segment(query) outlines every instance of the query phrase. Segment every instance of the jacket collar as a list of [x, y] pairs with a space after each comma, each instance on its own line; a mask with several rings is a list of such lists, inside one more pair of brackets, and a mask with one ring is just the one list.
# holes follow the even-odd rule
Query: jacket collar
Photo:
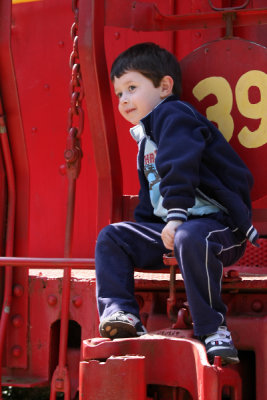
[[151, 120], [151, 116], [154, 111], [162, 104], [171, 101], [179, 100], [179, 98], [175, 95], [171, 95], [161, 101], [156, 107], [143, 118], [141, 119], [140, 124], [134, 126], [134, 127], [130, 128], [130, 132], [135, 141], [138, 143], [141, 141], [144, 136], [153, 137], [151, 130], [151, 123], [150, 125]]
[[176, 101], [180, 99], [178, 97], [174, 95], [170, 95], [159, 103], [152, 111], [143, 118], [142, 119], [140, 122], [142, 124], [147, 135], [153, 139], [153, 134], [151, 130], [151, 119], [154, 112], [157, 112], [158, 107], [159, 107], [163, 104], [173, 101]]

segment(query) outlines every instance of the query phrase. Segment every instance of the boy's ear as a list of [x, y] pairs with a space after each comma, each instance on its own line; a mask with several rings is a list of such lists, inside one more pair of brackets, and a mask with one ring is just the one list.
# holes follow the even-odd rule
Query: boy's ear
[[168, 75], [167, 75], [163, 77], [160, 83], [161, 91], [161, 98], [163, 99], [167, 97], [172, 94], [173, 87], [174, 83], [172, 77]]

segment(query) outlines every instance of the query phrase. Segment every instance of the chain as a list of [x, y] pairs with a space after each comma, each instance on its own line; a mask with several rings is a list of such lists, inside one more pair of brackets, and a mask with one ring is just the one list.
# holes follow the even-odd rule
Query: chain
[[[70, 58], [70, 65], [72, 72], [70, 86], [70, 107], [68, 113], [68, 132], [67, 143], [64, 155], [66, 162], [66, 171], [68, 179], [67, 213], [66, 220], [64, 257], [69, 259], [71, 256], [74, 220], [76, 180], [79, 174], [82, 154], [80, 143], [80, 138], [83, 130], [84, 114], [81, 105], [84, 94], [80, 70], [78, 46], [78, 19], [79, 13], [78, 4], [78, 0], [72, 0], [72, 9], [74, 13], [74, 22], [71, 28], [71, 36], [73, 43], [73, 49]], [[68, 328], [70, 293], [70, 289], [71, 267], [69, 266], [64, 268], [64, 272], [62, 294], [62, 302], [61, 317], [58, 364], [53, 374], [51, 384], [50, 400], [56, 400], [56, 392], [64, 392], [64, 400], [70, 400], [70, 376], [67, 364], [67, 339], [69, 334]]]
[[82, 108], [82, 101], [84, 97], [84, 90], [80, 67], [78, 44], [78, 25], [79, 11], [78, 4], [79, 0], [72, 0], [72, 10], [74, 14], [74, 21], [72, 25], [70, 33], [73, 44], [73, 48], [70, 57], [69, 64], [72, 72], [71, 75], [71, 79], [69, 87], [70, 95], [70, 107], [68, 111], [68, 124], [67, 129], [68, 133], [67, 146], [64, 155], [67, 165], [67, 170], [73, 177], [77, 178], [80, 168], [80, 160], [82, 153], [80, 146], [80, 139], [84, 126], [84, 112]]

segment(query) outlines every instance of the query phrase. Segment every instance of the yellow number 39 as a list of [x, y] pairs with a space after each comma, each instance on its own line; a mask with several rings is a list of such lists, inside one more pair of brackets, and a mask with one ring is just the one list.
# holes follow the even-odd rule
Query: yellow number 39
[[[245, 125], [238, 134], [238, 138], [241, 144], [247, 148], [257, 148], [262, 146], [267, 143], [267, 74], [258, 70], [251, 70], [241, 76], [236, 84], [235, 93], [236, 101], [239, 112], [244, 116], [251, 119], [261, 119], [258, 129], [254, 131], [250, 131]], [[194, 96], [200, 101], [210, 94], [214, 94], [218, 100], [216, 104], [207, 108], [206, 113], [208, 119], [217, 123], [219, 129], [228, 141], [231, 139], [234, 129], [234, 122], [231, 114], [233, 103], [233, 97], [232, 90], [227, 80], [222, 77], [210, 77], [201, 81], [194, 87], [193, 92]], [[251, 86], [258, 87], [260, 94], [260, 101], [257, 103], [251, 103], [249, 100], [249, 90]]]

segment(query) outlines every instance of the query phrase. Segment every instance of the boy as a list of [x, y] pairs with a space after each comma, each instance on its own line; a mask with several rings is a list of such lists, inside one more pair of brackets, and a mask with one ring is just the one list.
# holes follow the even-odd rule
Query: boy
[[238, 363], [239, 359], [225, 321], [226, 308], [221, 298], [221, 283], [223, 266], [230, 265], [237, 261], [244, 253], [247, 239], [256, 244], [258, 233], [251, 224], [251, 208], [249, 192], [252, 185], [252, 177], [245, 165], [213, 124], [186, 103], [179, 100], [181, 88], [181, 77], [179, 63], [172, 54], [153, 43], [142, 43], [129, 48], [114, 61], [111, 71], [111, 78], [119, 103], [119, 113], [135, 126], [129, 130], [138, 144], [138, 171], [140, 183], [139, 204], [135, 211], [135, 222], [122, 222], [109, 225], [100, 232], [97, 242], [96, 255], [97, 298], [100, 320], [100, 334], [104, 337], [115, 338], [139, 336], [147, 332], [140, 320], [138, 305], [134, 296], [134, 268], [162, 268], [162, 256], [169, 250], [173, 250], [183, 277], [188, 301], [194, 325], [194, 333], [205, 345], [210, 363], [217, 354], [222, 357], [223, 363]]

